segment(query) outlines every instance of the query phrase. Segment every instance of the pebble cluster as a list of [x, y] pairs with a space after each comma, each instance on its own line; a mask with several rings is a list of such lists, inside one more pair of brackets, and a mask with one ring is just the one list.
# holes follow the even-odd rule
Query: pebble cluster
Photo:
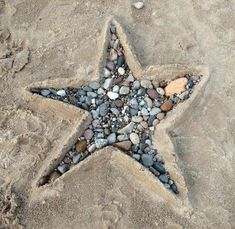
[[37, 93], [45, 97], [62, 101], [76, 106], [89, 111], [92, 117], [92, 122], [66, 155], [63, 160], [53, 172], [47, 177], [47, 182], [53, 181], [58, 177], [86, 158], [96, 150], [109, 145], [113, 145], [119, 148], [138, 161], [147, 168], [167, 187], [177, 194], [178, 190], [176, 184], [171, 178], [165, 167], [164, 163], [161, 159], [156, 149], [153, 148], [153, 134], [154, 126], [158, 125], [168, 112], [174, 108], [178, 103], [182, 102], [190, 97], [193, 88], [200, 80], [200, 76], [188, 75], [176, 78], [168, 82], [164, 81], [158, 82], [145, 79], [139, 80], [135, 79], [125, 60], [124, 50], [117, 35], [115, 26], [110, 26], [111, 37], [107, 51], [107, 58], [102, 77], [98, 82], [93, 82], [86, 86], [78, 88], [55, 89], [53, 88], [39, 88], [32, 89], [32, 92]]

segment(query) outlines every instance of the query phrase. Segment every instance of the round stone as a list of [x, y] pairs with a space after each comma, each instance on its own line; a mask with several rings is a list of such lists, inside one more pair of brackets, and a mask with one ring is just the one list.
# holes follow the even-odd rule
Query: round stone
[[44, 89], [42, 90], [41, 91], [41, 95], [43, 96], [47, 96], [51, 93], [50, 90]]
[[118, 93], [119, 91], [119, 86], [117, 85], [115, 85], [112, 90], [113, 92]]
[[152, 108], [153, 104], [152, 100], [150, 98], [146, 97], [145, 100], [146, 103], [148, 108]]
[[165, 116], [166, 115], [162, 112], [160, 113], [158, 113], [156, 117], [158, 118], [156, 119], [162, 120]]
[[110, 104], [110, 102], [105, 102], [99, 106], [99, 113], [102, 117], [106, 116], [109, 110]]
[[115, 68], [115, 63], [113, 61], [109, 61], [106, 63], [106, 67], [110, 70], [113, 71]]
[[173, 106], [173, 104], [172, 100], [168, 100], [166, 101], [162, 104], [160, 108], [162, 109], [160, 110], [167, 112], [171, 110]]
[[157, 99], [158, 98], [158, 94], [156, 90], [154, 89], [148, 89], [147, 92], [148, 96], [152, 99]]
[[117, 59], [118, 57], [117, 52], [113, 49], [111, 49], [109, 53], [108, 59], [112, 61], [118, 60]]
[[63, 90], [58, 90], [57, 92], [57, 96], [58, 95], [62, 97], [66, 96], [66, 94], [65, 90], [61, 89]]
[[83, 135], [86, 140], [88, 140], [92, 139], [92, 138], [94, 135], [93, 131], [91, 129], [87, 129], [87, 131], [86, 129]]
[[143, 117], [141, 116], [133, 116], [132, 119], [132, 121], [136, 123], [140, 123], [143, 119]]
[[118, 70], [118, 72], [120, 75], [124, 75], [125, 73], [125, 69], [121, 67], [119, 67]]
[[87, 148], [87, 144], [86, 140], [80, 140], [76, 143], [75, 147], [77, 152], [80, 153], [84, 152]]
[[82, 158], [82, 154], [78, 154], [76, 155], [77, 154], [73, 155], [72, 159], [73, 161], [73, 163], [77, 164], [81, 159]]
[[165, 92], [163, 88], [159, 87], [157, 88], [156, 89], [157, 93], [161, 95], [162, 97], [165, 93]]
[[170, 187], [175, 194], [178, 194], [179, 192], [175, 183], [173, 183]]
[[88, 151], [91, 153], [95, 151], [96, 147], [95, 143], [94, 145], [93, 143], [90, 147], [89, 145]]
[[148, 89], [152, 89], [153, 87], [153, 86], [150, 80], [141, 80], [140, 85], [144, 88]]
[[138, 162], [140, 159], [140, 155], [138, 154], [133, 154], [133, 156], [132, 154], [133, 158], [137, 160]]
[[118, 99], [116, 100], [115, 101], [115, 105], [120, 108], [121, 107], [123, 106], [124, 102], [122, 100]]
[[152, 166], [154, 162], [153, 159], [153, 155], [147, 154], [142, 154], [141, 157], [142, 162], [144, 166], [148, 167]]
[[108, 97], [112, 100], [116, 100], [119, 96], [119, 94], [114, 92], [109, 91], [107, 94]]
[[140, 142], [139, 136], [135, 133], [131, 133], [130, 135], [130, 139], [133, 144], [139, 144]]
[[108, 78], [111, 74], [110, 70], [109, 70], [106, 68], [104, 68], [103, 74], [105, 78]]
[[122, 95], [126, 95], [130, 92], [130, 88], [126, 86], [122, 86], [120, 89], [119, 93]]
[[111, 78], [107, 78], [109, 79], [106, 79], [103, 85], [103, 88], [107, 90], [108, 89], [112, 86], [112, 83], [113, 79]]
[[[125, 62], [125, 58], [124, 55], [119, 55], [117, 61], [117, 66], [118, 68], [122, 66]], [[119, 72], [119, 74], [120, 74], [120, 73]]]

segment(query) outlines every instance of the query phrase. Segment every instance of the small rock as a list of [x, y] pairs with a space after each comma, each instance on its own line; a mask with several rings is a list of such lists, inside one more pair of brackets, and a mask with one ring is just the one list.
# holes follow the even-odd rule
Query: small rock
[[134, 78], [132, 74], [129, 74], [127, 78], [126, 77], [126, 81], [130, 82], [134, 82]]
[[135, 123], [134, 122], [130, 122], [130, 123], [126, 125], [126, 126], [119, 130], [118, 131], [119, 134], [126, 134], [131, 133], [135, 125]]
[[173, 106], [173, 104], [172, 100], [168, 100], [166, 101], [162, 104], [160, 108], [162, 109], [160, 110], [167, 112], [171, 110]]
[[159, 176], [159, 180], [163, 183], [165, 184], [168, 183], [169, 178], [168, 177], [166, 174], [163, 174]]
[[121, 67], [119, 67], [118, 70], [118, 72], [120, 75], [124, 75], [125, 73], [125, 69]]
[[172, 183], [170, 187], [174, 193], [177, 194], [179, 193], [178, 189], [175, 183], [173, 183], [173, 185]]
[[66, 96], [66, 94], [65, 90], [62, 89], [62, 90], [57, 91], [57, 95], [61, 96], [62, 97]]
[[103, 88], [107, 90], [108, 89], [112, 86], [112, 83], [113, 79], [111, 78], [107, 78], [109, 79], [106, 79], [103, 85]]
[[119, 91], [119, 86], [117, 85], [115, 85], [112, 90], [113, 92], [118, 93]]
[[159, 81], [159, 85], [161, 88], [165, 88], [167, 86], [167, 82], [164, 80], [160, 82]]
[[172, 81], [165, 87], [165, 95], [168, 96], [169, 96], [183, 92], [186, 90], [186, 86], [188, 81], [186, 77], [181, 77], [183, 78], [179, 78]]
[[93, 92], [87, 92], [87, 96], [91, 98], [96, 98], [97, 97], [97, 93]]
[[143, 128], [147, 129], [148, 127], [148, 123], [144, 121], [143, 121], [139, 124], [141, 124]]
[[43, 96], [47, 96], [51, 93], [50, 90], [44, 89], [41, 91], [41, 95]]
[[63, 174], [69, 170], [69, 165], [65, 164], [61, 164], [63, 165], [59, 165], [57, 168], [58, 171], [62, 174]]
[[156, 162], [153, 164], [153, 168], [157, 170], [160, 174], [165, 174], [166, 172], [165, 168], [163, 164], [159, 162]]
[[153, 126], [153, 123], [155, 119], [155, 116], [154, 115], [150, 115], [148, 121], [148, 126]]
[[107, 145], [108, 144], [108, 140], [106, 139], [101, 139], [103, 138], [99, 139], [95, 139], [95, 145], [97, 149], [98, 147], [98, 149], [103, 147]]
[[142, 162], [144, 166], [148, 167], [152, 166], [154, 162], [153, 159], [153, 155], [147, 154], [142, 154], [141, 157]]
[[149, 168], [149, 169], [155, 176], [159, 176], [161, 174], [159, 172], [152, 167]]
[[115, 68], [115, 63], [111, 61], [108, 61], [106, 64], [106, 66], [109, 70], [113, 71]]
[[117, 140], [120, 142], [124, 141], [129, 140], [129, 138], [127, 134], [122, 134], [117, 136]]
[[152, 124], [154, 126], [158, 125], [160, 122], [160, 120], [156, 119], [155, 118]]
[[108, 58], [110, 61], [114, 61], [117, 60], [118, 56], [116, 51], [113, 49], [111, 49], [109, 53]]
[[100, 95], [105, 94], [105, 92], [103, 88], [99, 88], [97, 91], [98, 94]]
[[[117, 66], [118, 68], [122, 66], [125, 62], [125, 58], [124, 55], [119, 55], [121, 56], [118, 56], [117, 62]], [[119, 74], [120, 74], [120, 73], [119, 72]]]
[[150, 80], [142, 80], [141, 79], [140, 84], [143, 88], [149, 89], [152, 89], [153, 87], [153, 86]]
[[140, 96], [144, 96], [146, 94], [146, 90], [144, 88], [140, 88], [139, 90], [138, 88], [137, 95]]
[[141, 114], [144, 116], [148, 116], [149, 114], [149, 112], [144, 106], [141, 110]]
[[86, 140], [88, 140], [92, 139], [92, 138], [94, 135], [93, 131], [91, 129], [87, 129], [87, 131], [86, 129], [83, 135]]
[[156, 115], [161, 112], [161, 109], [156, 107], [154, 108], [150, 111], [150, 115], [154, 115], [152, 116]]
[[136, 116], [138, 113], [138, 109], [135, 109], [131, 108], [130, 111], [131, 116]]
[[115, 49], [118, 49], [120, 46], [120, 40], [118, 39], [116, 39], [113, 45], [114, 50]]
[[150, 98], [146, 97], [145, 100], [146, 103], [148, 108], [152, 108], [153, 104], [152, 100]]
[[166, 115], [162, 112], [160, 113], [158, 113], [156, 117], [158, 118], [156, 119], [162, 120], [165, 116]]
[[107, 94], [108, 97], [112, 100], [116, 100], [119, 96], [120, 95], [114, 92], [109, 91]]
[[90, 147], [89, 145], [88, 151], [91, 153], [95, 151], [96, 147], [95, 143], [94, 145], [93, 143]]
[[120, 89], [119, 93], [122, 95], [126, 95], [130, 92], [130, 88], [126, 86], [122, 86]]
[[[178, 98], [182, 100], [188, 99], [189, 95], [189, 91], [186, 91], [178, 95]], [[177, 102], [177, 101], [176, 100], [176, 102]]]
[[132, 157], [138, 161], [140, 160], [140, 155], [138, 154], [133, 154]]
[[56, 170], [54, 171], [50, 174], [50, 179], [49, 179], [52, 183], [54, 181], [62, 175], [57, 171]]
[[76, 143], [75, 147], [77, 152], [80, 153], [84, 152], [87, 148], [87, 144], [86, 140], [80, 140]]
[[147, 92], [148, 96], [152, 99], [157, 99], [158, 98], [158, 94], [156, 90], [154, 89], [148, 89]]
[[73, 163], [77, 164], [81, 159], [82, 158], [82, 154], [76, 154], [78, 155], [73, 155], [72, 159], [73, 161]]
[[99, 113], [102, 117], [106, 116], [109, 110], [110, 104], [109, 102], [105, 102], [99, 106]]
[[144, 7], [144, 3], [139, 1], [140, 2], [136, 2], [132, 4], [136, 9], [142, 9]]
[[109, 144], [112, 144], [116, 142], [116, 134], [115, 133], [111, 133], [107, 138]]
[[140, 82], [136, 80], [136, 81], [133, 82], [133, 89], [137, 90], [138, 89], [140, 88]]
[[134, 109], [138, 109], [138, 102], [136, 98], [134, 98], [130, 100], [129, 103], [130, 107]]
[[136, 123], [140, 123], [143, 119], [143, 117], [141, 116], [133, 116], [132, 119], [132, 121]]
[[110, 25], [110, 32], [114, 34], [116, 33], [116, 27], [114, 25]]
[[156, 89], [157, 93], [162, 96], [166, 93], [165, 92], [163, 88], [159, 87], [157, 88]]
[[115, 101], [115, 105], [120, 108], [121, 107], [123, 106], [124, 102], [122, 100], [118, 99], [116, 100]]
[[133, 144], [139, 144], [140, 142], [139, 136], [135, 133], [131, 133], [130, 135], [130, 139]]
[[117, 108], [112, 108], [110, 109], [112, 113], [116, 116], [117, 116], [121, 113], [120, 112]]
[[109, 70], [106, 68], [104, 68], [103, 74], [105, 78], [108, 78], [111, 74], [110, 70]]
[[93, 89], [94, 90], [98, 90], [96, 89], [100, 88], [100, 84], [97, 82], [93, 82], [89, 84], [89, 87]]
[[121, 142], [115, 143], [114, 145], [119, 148], [123, 150], [128, 151], [130, 150], [132, 144], [131, 141], [123, 141]]

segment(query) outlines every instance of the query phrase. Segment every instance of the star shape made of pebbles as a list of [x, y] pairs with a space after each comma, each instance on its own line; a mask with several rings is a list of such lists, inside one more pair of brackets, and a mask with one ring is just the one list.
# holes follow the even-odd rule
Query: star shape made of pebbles
[[[41, 86], [39, 87], [30, 87], [30, 92], [44, 97], [48, 99], [58, 100], [80, 108], [89, 112], [92, 118], [90, 123], [77, 140], [70, 148], [63, 158], [49, 174], [43, 175], [39, 181], [39, 186], [52, 182], [59, 177], [87, 158], [96, 150], [111, 145], [120, 149], [125, 153], [140, 163], [160, 180], [162, 184], [173, 192], [177, 194], [179, 193], [176, 182], [172, 178], [162, 158], [154, 144], [153, 132], [156, 127], [167, 118], [168, 112], [172, 113], [179, 104], [183, 103], [191, 97], [196, 85], [201, 83], [202, 75], [198, 72], [189, 71], [169, 72], [169, 75], [174, 77], [163, 79], [149, 79], [141, 76], [138, 72], [139, 64], [132, 64], [137, 61], [134, 55], [132, 55], [128, 46], [123, 46], [117, 30], [118, 23], [115, 21], [109, 25], [108, 38], [108, 46], [105, 52], [106, 59], [102, 70], [101, 77], [98, 81], [88, 83], [87, 86], [75, 87], [65, 87], [61, 88]], [[126, 42], [126, 36], [122, 41]]]

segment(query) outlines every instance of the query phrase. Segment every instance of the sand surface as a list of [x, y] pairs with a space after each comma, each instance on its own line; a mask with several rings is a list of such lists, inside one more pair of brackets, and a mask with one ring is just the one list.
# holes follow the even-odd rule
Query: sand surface
[[[90, 1], [58, 0], [0, 0], [0, 186], [0, 228], [71, 228], [227, 228], [235, 228], [235, 158], [234, 154], [235, 114], [235, 85], [234, 81], [235, 67], [235, 3], [231, 0], [212, 0], [208, 1], [194, 0], [185, 1], [151, 0], [145, 1], [144, 9], [138, 10], [131, 6], [131, 1], [104, 0]], [[177, 155], [172, 163], [180, 183], [181, 194], [177, 197], [171, 194], [141, 166], [115, 148], [109, 147], [99, 151], [52, 184], [41, 187], [37, 186], [38, 178], [53, 164], [52, 160], [59, 157], [72, 143], [77, 134], [89, 123], [89, 117], [85, 111], [67, 106], [38, 99], [27, 91], [30, 85], [39, 85], [41, 81], [60, 85], [64, 84], [73, 85], [78, 82], [90, 82], [99, 78], [99, 67], [105, 42], [104, 32], [108, 22], [113, 15], [117, 19], [124, 32], [127, 45], [137, 55], [130, 56], [130, 62], [137, 59], [141, 65], [136, 68], [147, 69], [152, 66], [181, 64], [196, 69], [201, 66], [208, 71], [208, 80], [194, 98], [182, 115], [178, 114], [179, 120], [171, 125], [168, 132], [170, 138], [165, 141], [161, 131], [155, 133], [156, 144], [160, 141], [161, 147], [171, 159], [168, 148]], [[151, 70], [141, 77], [157, 77], [167, 71], [156, 71]]]

